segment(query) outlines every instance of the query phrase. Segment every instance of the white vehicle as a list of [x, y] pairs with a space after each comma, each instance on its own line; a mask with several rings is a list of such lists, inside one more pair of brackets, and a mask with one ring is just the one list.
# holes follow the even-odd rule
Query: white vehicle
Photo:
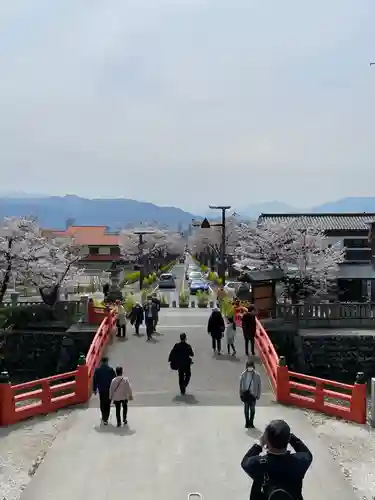
[[232, 282], [227, 282], [225, 286], [224, 285], [224, 290], [229, 297], [233, 298], [236, 296], [237, 292], [238, 289], [241, 284], [241, 282], [230, 281]]
[[204, 277], [202, 273], [198, 271], [191, 271], [188, 276], [188, 280], [189, 282], [194, 281], [204, 281]]

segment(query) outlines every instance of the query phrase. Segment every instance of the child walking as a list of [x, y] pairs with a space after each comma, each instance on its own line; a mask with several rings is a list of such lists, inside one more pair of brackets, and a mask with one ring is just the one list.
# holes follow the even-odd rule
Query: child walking
[[227, 323], [225, 333], [228, 353], [229, 355], [232, 348], [232, 355], [234, 356], [236, 355], [235, 342], [236, 329], [236, 325], [234, 322], [234, 318], [232, 317], [227, 317]]

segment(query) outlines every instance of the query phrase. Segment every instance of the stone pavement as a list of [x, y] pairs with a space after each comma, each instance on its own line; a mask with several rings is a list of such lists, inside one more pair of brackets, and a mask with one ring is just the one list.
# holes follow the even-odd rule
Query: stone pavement
[[[129, 427], [117, 429], [114, 425], [114, 415], [108, 427], [101, 427], [97, 399], [93, 396], [89, 408], [72, 412], [70, 429], [60, 433], [29, 486], [22, 495], [21, 500], [64, 500], [68, 499], [113, 500], [128, 498], [132, 500], [170, 500], [186, 499], [189, 492], [198, 491], [202, 493], [204, 500], [238, 500], [248, 498], [251, 483], [240, 467], [241, 458], [259, 436], [270, 419], [283, 418], [289, 422], [294, 432], [305, 441], [315, 455], [313, 465], [305, 479], [304, 500], [328, 499], [355, 500], [353, 490], [342, 474], [338, 464], [333, 460], [323, 441], [319, 440], [304, 414], [297, 409], [283, 407], [276, 404], [262, 367], [263, 394], [257, 408], [256, 429], [247, 431], [244, 427], [242, 408], [238, 396], [238, 379], [245, 362], [241, 332], [237, 336], [238, 360], [227, 356], [213, 357], [209, 337], [206, 331], [209, 310], [193, 309], [185, 310], [167, 309], [161, 311], [159, 334], [151, 344], [129, 332], [127, 341], [116, 340], [108, 352], [113, 365], [122, 364], [132, 383], [135, 397], [129, 408]], [[186, 332], [196, 354], [188, 396], [184, 399], [179, 396], [176, 373], [170, 370], [167, 361], [169, 352], [182, 330]]]

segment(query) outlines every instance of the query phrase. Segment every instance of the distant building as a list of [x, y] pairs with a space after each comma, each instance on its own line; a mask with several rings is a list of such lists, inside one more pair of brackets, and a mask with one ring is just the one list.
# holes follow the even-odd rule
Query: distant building
[[[312, 227], [316, 227], [325, 232], [328, 244], [341, 244], [342, 248], [346, 248], [345, 262], [340, 267], [338, 278], [340, 293], [340, 301], [375, 301], [375, 256], [375, 237], [375, 213], [316, 213], [268, 214], [264, 213], [260, 215], [258, 222], [285, 223], [295, 221], [301, 229]], [[374, 253], [371, 248], [371, 234], [374, 234], [373, 240]]]
[[72, 225], [63, 231], [50, 229], [43, 230], [43, 236], [59, 239], [73, 238], [75, 243], [81, 247], [83, 256], [80, 262], [83, 267], [88, 270], [107, 270], [112, 261], [120, 260], [121, 256], [120, 253], [119, 236], [119, 232], [108, 232], [107, 226], [74, 226]]

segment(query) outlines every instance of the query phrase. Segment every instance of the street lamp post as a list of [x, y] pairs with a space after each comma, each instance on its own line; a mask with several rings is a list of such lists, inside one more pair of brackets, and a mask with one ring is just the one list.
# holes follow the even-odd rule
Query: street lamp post
[[220, 252], [220, 256], [219, 277], [221, 278], [223, 287], [225, 284], [226, 278], [225, 274], [226, 268], [225, 261], [226, 263], [226, 211], [232, 207], [230, 206], [216, 206], [210, 205], [209, 208], [214, 209], [221, 210], [222, 214], [222, 218], [221, 223], [210, 223], [206, 217], [200, 224], [193, 220], [193, 226], [195, 227], [199, 226], [203, 229], [208, 229], [212, 227], [221, 227], [221, 237]]
[[144, 239], [144, 235], [149, 234], [153, 234], [154, 231], [148, 230], [137, 230], [132, 232], [140, 237], [139, 238], [139, 242], [138, 246], [139, 250], [139, 264], [140, 277], [139, 279], [140, 289], [141, 291], [143, 287], [144, 275], [144, 256], [143, 247], [145, 243]]
[[225, 285], [225, 281], [226, 275], [225, 277], [226, 265], [226, 211], [232, 207], [230, 206], [218, 206], [210, 205], [209, 208], [215, 210], [221, 210], [222, 216], [221, 224], [218, 224], [218, 226], [221, 226], [221, 234], [220, 257], [220, 262], [219, 277], [221, 278], [223, 287]]

